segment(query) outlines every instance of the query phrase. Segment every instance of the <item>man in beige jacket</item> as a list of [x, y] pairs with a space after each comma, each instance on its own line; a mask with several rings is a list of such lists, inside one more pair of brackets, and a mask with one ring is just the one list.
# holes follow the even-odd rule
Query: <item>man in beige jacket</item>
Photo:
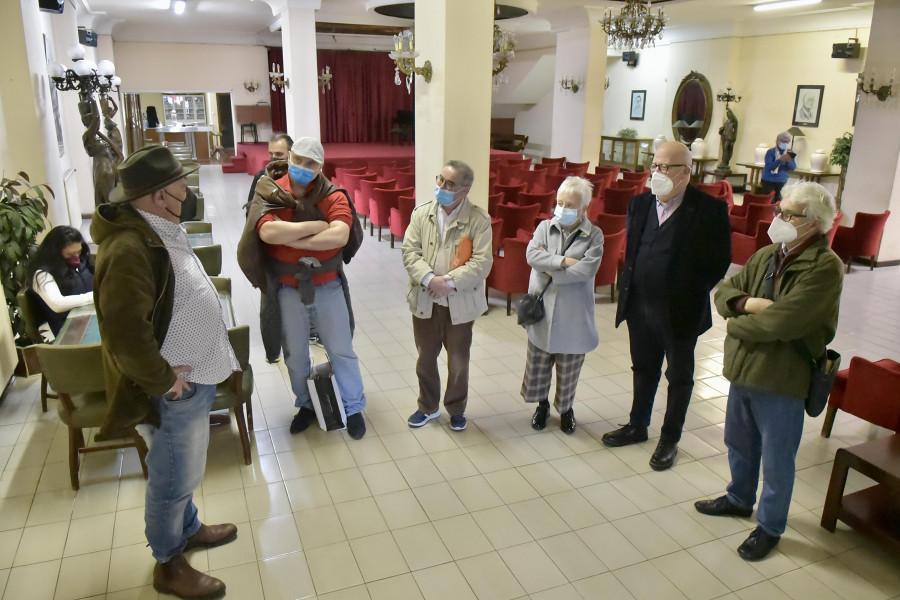
[[418, 410], [407, 420], [410, 427], [419, 427], [440, 416], [440, 378], [436, 361], [442, 346], [446, 348], [448, 359], [448, 381], [444, 396], [444, 405], [450, 416], [450, 428], [458, 431], [466, 428], [465, 408], [467, 403], [469, 358], [474, 320], [487, 310], [484, 284], [492, 265], [491, 228], [489, 216], [485, 210], [471, 203], [467, 198], [475, 177], [472, 170], [466, 163], [451, 160], [436, 178], [435, 199], [420, 205], [414, 210], [402, 244], [403, 263], [411, 278], [407, 297], [412, 314], [415, 342], [419, 353], [416, 370], [419, 382]]

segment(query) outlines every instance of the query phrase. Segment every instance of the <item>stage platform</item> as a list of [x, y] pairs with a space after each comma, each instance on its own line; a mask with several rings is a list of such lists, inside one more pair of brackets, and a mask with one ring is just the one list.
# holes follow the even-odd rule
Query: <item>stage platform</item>
[[[341, 143], [324, 143], [326, 161], [322, 171], [329, 178], [333, 178], [335, 168], [363, 163], [370, 159], [415, 159], [415, 147], [410, 145]], [[253, 176], [269, 162], [268, 144], [260, 142], [248, 144], [237, 143], [237, 153], [230, 163], [223, 163], [223, 172], [245, 172]], [[521, 156], [519, 153], [492, 149], [490, 152], [491, 156]]]

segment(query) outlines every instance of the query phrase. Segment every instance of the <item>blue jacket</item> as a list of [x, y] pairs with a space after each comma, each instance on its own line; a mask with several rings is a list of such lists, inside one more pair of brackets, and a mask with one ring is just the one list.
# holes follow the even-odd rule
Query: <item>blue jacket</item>
[[[792, 158], [788, 163], [782, 163], [776, 156], [776, 148], [773, 147], [768, 150], [765, 156], [764, 166], [761, 179], [767, 181], [779, 183], [786, 183], [789, 177], [790, 172], [796, 169], [796, 161]], [[776, 173], [771, 172], [777, 167], [779, 167]]]

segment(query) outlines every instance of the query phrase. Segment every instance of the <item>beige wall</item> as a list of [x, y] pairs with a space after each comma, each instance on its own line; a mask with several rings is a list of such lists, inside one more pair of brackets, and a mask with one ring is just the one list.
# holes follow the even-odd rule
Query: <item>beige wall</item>
[[[169, 44], [117, 42], [115, 48], [117, 69], [123, 79], [122, 92], [166, 91], [179, 92], [232, 92], [232, 105], [246, 105], [269, 101], [267, 52], [264, 46], [251, 46], [199, 44]], [[271, 123], [258, 124], [258, 136], [261, 141], [267, 141], [272, 135]], [[253, 94], [243, 87], [247, 80], [262, 84]], [[161, 98], [156, 109], [163, 122]], [[240, 127], [235, 122], [236, 140], [240, 141]], [[145, 105], [142, 98], [142, 110]]]

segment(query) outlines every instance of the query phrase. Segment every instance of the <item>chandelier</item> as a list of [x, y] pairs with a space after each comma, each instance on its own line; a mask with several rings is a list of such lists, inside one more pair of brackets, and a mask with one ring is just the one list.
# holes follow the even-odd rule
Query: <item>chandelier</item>
[[498, 91], [500, 86], [508, 82], [508, 78], [503, 72], [508, 65], [509, 61], [515, 57], [514, 51], [516, 44], [514, 35], [510, 31], [501, 30], [495, 22], [493, 29], [493, 66], [492, 70], [493, 80], [492, 82], [494, 91]]
[[78, 91], [81, 100], [87, 101], [96, 93], [105, 98], [109, 92], [116, 92], [121, 82], [120, 78], [115, 75], [115, 66], [111, 61], [102, 60], [96, 65], [90, 61], [84, 59], [84, 48], [78, 44], [73, 44], [68, 50], [69, 57], [73, 63], [73, 68], [70, 69], [59, 63], [54, 63], [49, 66], [49, 75], [56, 88], [61, 91]]
[[273, 62], [272, 65], [272, 70], [268, 73], [272, 91], [276, 91], [280, 90], [283, 95], [285, 93], [285, 89], [290, 87], [289, 79], [286, 77], [286, 73], [281, 71], [281, 65]]
[[642, 0], [625, 0], [625, 5], [618, 15], [614, 15], [612, 9], [607, 9], [605, 16], [599, 21], [608, 36], [608, 45], [617, 49], [632, 50], [636, 48], [644, 48], [650, 45], [655, 46], [655, 39], [662, 39], [662, 33], [668, 18], [662, 9], [658, 9], [656, 15], [650, 13], [651, 2]]

